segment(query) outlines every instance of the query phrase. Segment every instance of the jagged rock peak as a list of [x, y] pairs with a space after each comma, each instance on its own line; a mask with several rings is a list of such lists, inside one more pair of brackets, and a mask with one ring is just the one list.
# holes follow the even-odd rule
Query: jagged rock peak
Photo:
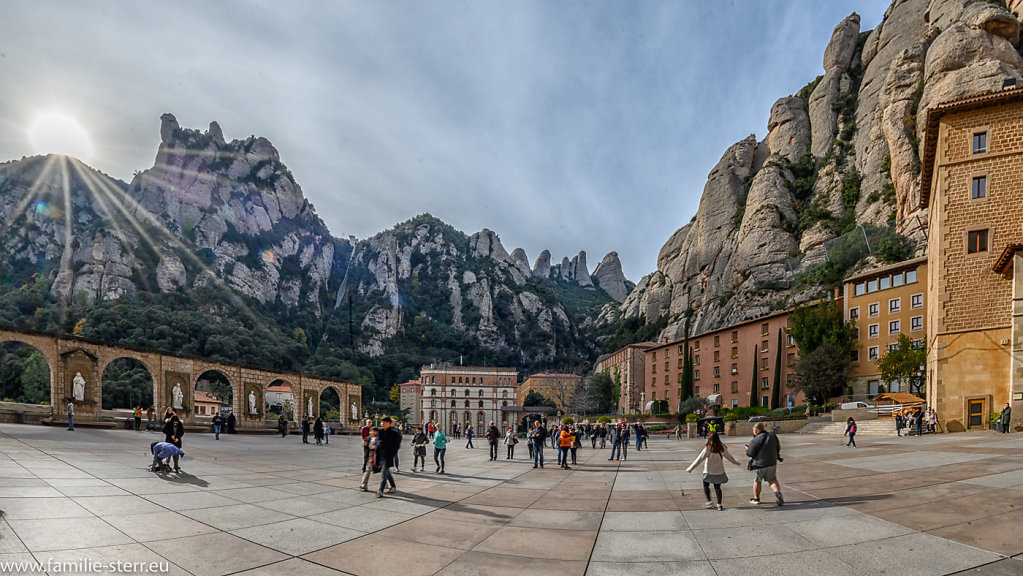
[[165, 143], [169, 142], [176, 134], [181, 129], [174, 115], [170, 113], [166, 113], [161, 116], [161, 129], [160, 127], [161, 141]]
[[835, 27], [830, 41], [825, 50], [823, 61], [823, 66], [826, 71], [837, 68], [844, 71], [850, 67], [855, 52], [860, 26], [860, 16], [854, 12], [844, 19]]
[[509, 256], [496, 233], [488, 229], [484, 229], [471, 236], [471, 244], [474, 257], [490, 257], [499, 262], [505, 262], [510, 260]]
[[522, 248], [516, 248], [511, 253], [510, 257], [515, 268], [517, 268], [523, 275], [528, 277], [531, 273], [531, 269], [529, 265], [527, 256], [525, 252]]
[[536, 259], [533, 266], [532, 273], [534, 277], [543, 279], [551, 277], [551, 253], [547, 250], [543, 250]]
[[588, 270], [585, 251], [581, 251], [571, 260], [571, 278], [575, 280], [580, 286], [592, 286], [593, 283]]
[[215, 121], [211, 121], [209, 127], [207, 134], [212, 138], [214, 142], [220, 146], [226, 145], [226, 142], [224, 138], [223, 132], [219, 124]]
[[605, 255], [601, 262], [597, 265], [592, 274], [592, 278], [599, 287], [615, 300], [620, 303], [624, 302], [630, 292], [623, 272], [621, 263], [617, 252], [612, 251]]

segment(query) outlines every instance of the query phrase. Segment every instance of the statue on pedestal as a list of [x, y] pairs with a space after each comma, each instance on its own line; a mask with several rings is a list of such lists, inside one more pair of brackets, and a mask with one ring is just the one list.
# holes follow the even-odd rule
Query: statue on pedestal
[[172, 407], [177, 410], [183, 410], [183, 400], [184, 396], [179, 383], [175, 383], [174, 387], [172, 390], [172, 396], [173, 398]]
[[75, 401], [84, 402], [85, 398], [85, 386], [86, 382], [80, 372], [76, 372], [75, 376], [73, 379], [73, 396]]
[[256, 407], [256, 397], [253, 390], [252, 392], [250, 389], [250, 393], [248, 397], [249, 411], [249, 415], [257, 415], [258, 413]]
[[356, 404], [352, 402], [351, 407], [351, 419], [354, 420], [358, 420], [358, 409]]
[[312, 396], [308, 396], [307, 409], [307, 415], [312, 417], [313, 413], [313, 405]]

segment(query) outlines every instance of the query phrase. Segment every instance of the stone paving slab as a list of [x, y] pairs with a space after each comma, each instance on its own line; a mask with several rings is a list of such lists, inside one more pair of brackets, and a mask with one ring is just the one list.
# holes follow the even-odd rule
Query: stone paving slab
[[[865, 441], [863, 449], [839, 451], [836, 437], [781, 436], [786, 462], [778, 468], [788, 506], [749, 505], [750, 472], [728, 463], [729, 484], [724, 485], [725, 511], [705, 510], [699, 470], [688, 475], [683, 469], [702, 446], [701, 440], [653, 439], [649, 450], [630, 450], [628, 460], [607, 462], [609, 451], [582, 447], [571, 470], [559, 470], [548, 448], [546, 469], [534, 470], [523, 452], [514, 460], [487, 461], [485, 449], [467, 450], [455, 443], [447, 454], [447, 474], [403, 471], [397, 475], [398, 493], [380, 498], [357, 489], [362, 450], [355, 438], [338, 437], [327, 447], [302, 446], [298, 437], [225, 436], [216, 443], [208, 433], [187, 435], [183, 474], [154, 475], [146, 470], [145, 448], [159, 435], [116, 430], [83, 430], [71, 435], [60, 429], [0, 424], [0, 542], [0, 561], [97, 558], [168, 561], [171, 574], [283, 574], [473, 574], [723, 574], [746, 573], [822, 574], [1018, 574], [1023, 564], [1016, 507], [1023, 485], [1023, 439], [982, 432]], [[727, 439], [737, 455], [746, 438]]]

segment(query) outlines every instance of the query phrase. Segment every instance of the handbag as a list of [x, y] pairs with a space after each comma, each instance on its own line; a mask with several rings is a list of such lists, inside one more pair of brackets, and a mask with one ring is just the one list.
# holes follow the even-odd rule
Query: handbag
[[754, 459], [750, 458], [747, 463], [747, 470], [751, 471], [756, 470], [755, 461]]

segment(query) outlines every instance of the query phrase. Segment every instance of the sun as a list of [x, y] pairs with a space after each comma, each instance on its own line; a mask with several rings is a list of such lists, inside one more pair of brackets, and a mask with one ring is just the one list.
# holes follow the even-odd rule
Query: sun
[[34, 117], [27, 133], [35, 154], [58, 154], [72, 156], [84, 162], [89, 162], [92, 158], [94, 150], [93, 145], [86, 131], [76, 119], [58, 112], [47, 112]]

